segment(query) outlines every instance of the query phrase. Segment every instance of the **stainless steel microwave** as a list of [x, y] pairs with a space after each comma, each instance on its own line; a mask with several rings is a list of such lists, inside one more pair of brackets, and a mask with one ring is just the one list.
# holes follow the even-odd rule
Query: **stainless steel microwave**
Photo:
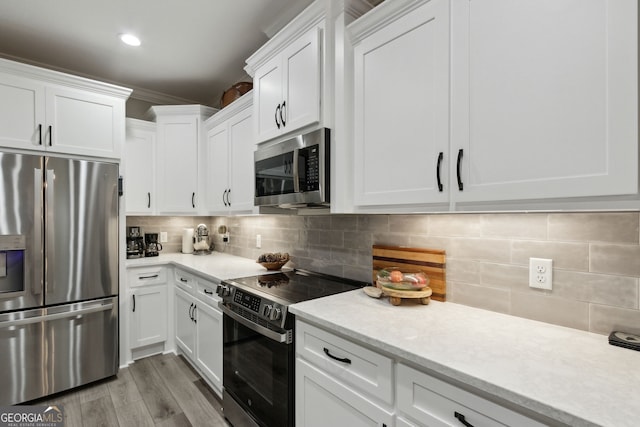
[[257, 149], [254, 154], [255, 166], [255, 206], [273, 206], [282, 208], [325, 207], [329, 206], [329, 197], [330, 129], [323, 128], [315, 131]]

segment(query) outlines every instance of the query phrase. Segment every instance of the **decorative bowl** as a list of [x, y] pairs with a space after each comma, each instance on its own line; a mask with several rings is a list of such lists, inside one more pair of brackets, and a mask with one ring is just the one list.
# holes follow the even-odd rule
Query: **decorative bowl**
[[377, 277], [377, 284], [383, 287], [396, 290], [403, 290], [416, 291], [421, 290], [429, 285], [429, 279], [424, 272], [417, 270], [402, 269], [398, 267], [389, 267], [379, 270]]
[[274, 271], [279, 270], [289, 261], [287, 260], [283, 260], [285, 261], [271, 262], [257, 262], [268, 270], [270, 271]]

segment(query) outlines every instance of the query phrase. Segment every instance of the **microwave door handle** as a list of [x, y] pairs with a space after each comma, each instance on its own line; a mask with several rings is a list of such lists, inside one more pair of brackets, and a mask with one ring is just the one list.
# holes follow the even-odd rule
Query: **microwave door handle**
[[298, 193], [300, 192], [299, 171], [299, 148], [295, 148], [293, 152], [293, 175], [294, 193]]
[[33, 276], [32, 281], [32, 290], [35, 295], [41, 294], [43, 289], [43, 270], [42, 250], [44, 241], [43, 236], [43, 218], [42, 201], [43, 179], [43, 170], [37, 167], [34, 171], [34, 182], [33, 186], [34, 196], [34, 225], [33, 234], [32, 267]]

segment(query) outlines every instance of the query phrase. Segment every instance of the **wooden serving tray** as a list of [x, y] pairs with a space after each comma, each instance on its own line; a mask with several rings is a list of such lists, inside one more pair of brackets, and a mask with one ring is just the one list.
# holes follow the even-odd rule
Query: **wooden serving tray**
[[[377, 277], [377, 273], [381, 268], [394, 267], [405, 268], [411, 270], [418, 270], [424, 272], [429, 278], [429, 287], [432, 291], [430, 298], [442, 302], [446, 301], [446, 256], [444, 250], [390, 246], [374, 245], [372, 250], [373, 260], [373, 283], [376, 283]], [[389, 290], [384, 289], [385, 292]]]

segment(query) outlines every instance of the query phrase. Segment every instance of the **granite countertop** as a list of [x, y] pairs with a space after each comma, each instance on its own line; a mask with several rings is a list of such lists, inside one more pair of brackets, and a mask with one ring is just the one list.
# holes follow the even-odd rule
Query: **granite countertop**
[[219, 252], [213, 252], [208, 255], [199, 255], [176, 253], [172, 253], [162, 254], [156, 257], [141, 258], [135, 259], [126, 259], [125, 264], [126, 268], [170, 264], [174, 265], [194, 274], [207, 276], [213, 280], [222, 280], [270, 273], [263, 267], [254, 260]]
[[640, 352], [609, 345], [606, 336], [450, 303], [431, 302], [428, 306], [403, 302], [401, 306], [392, 306], [386, 298], [380, 300], [367, 297], [361, 289], [292, 305], [289, 310], [302, 319], [367, 344], [391, 355], [398, 361], [408, 361], [517, 405], [570, 425], [637, 426], [640, 418]]

